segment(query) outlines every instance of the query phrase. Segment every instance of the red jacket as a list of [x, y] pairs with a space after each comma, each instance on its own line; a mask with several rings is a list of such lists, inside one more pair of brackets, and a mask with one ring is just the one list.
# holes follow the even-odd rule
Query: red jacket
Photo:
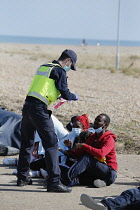
[[73, 155], [76, 157], [80, 157], [86, 153], [84, 152], [86, 152], [100, 159], [105, 157], [107, 165], [109, 165], [112, 169], [117, 170], [118, 170], [118, 166], [116, 158], [116, 153], [115, 142], [116, 136], [112, 133], [110, 131], [106, 131], [99, 139], [99, 140], [96, 141], [95, 136], [95, 134], [92, 134], [86, 141], [83, 147], [75, 150], [75, 152], [73, 152]]

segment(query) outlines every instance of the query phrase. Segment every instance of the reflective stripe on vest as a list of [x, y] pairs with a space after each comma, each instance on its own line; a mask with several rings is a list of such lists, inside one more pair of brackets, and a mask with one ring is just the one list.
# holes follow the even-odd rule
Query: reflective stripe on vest
[[[48, 64], [40, 66], [37, 70], [36, 73], [36, 75], [39, 75], [49, 77], [52, 69], [54, 66], [62, 67], [58, 64], [48, 63]], [[46, 68], [46, 67], [50, 67], [51, 68]]]
[[45, 103], [47, 105], [49, 105], [49, 101], [46, 99], [40, 94], [34, 91], [30, 92], [29, 91], [28, 96], [30, 96], [35, 97], [39, 99]]
[[37, 70], [36, 75], [39, 75], [49, 77], [48, 74], [49, 76], [49, 72], [44, 72], [38, 71]]

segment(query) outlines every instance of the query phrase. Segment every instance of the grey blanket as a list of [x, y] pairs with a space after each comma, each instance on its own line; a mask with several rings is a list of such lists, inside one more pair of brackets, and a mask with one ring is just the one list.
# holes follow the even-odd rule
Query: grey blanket
[[21, 126], [21, 122], [22, 116], [19, 115], [15, 113], [2, 109], [0, 109], [0, 145], [5, 145], [11, 147], [17, 148], [18, 149], [20, 148], [21, 140], [20, 135], [21, 137], [21, 131], [20, 133]]

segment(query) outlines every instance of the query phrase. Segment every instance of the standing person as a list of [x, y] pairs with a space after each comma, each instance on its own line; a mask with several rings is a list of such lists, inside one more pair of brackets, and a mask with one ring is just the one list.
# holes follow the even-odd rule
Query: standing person
[[42, 141], [43, 146], [45, 150], [46, 166], [47, 171], [49, 176], [47, 186], [47, 192], [70, 192], [72, 189], [65, 186], [60, 182], [60, 172], [58, 160], [58, 152], [57, 137], [54, 130], [54, 126], [51, 117], [52, 111], [48, 110], [48, 105], [57, 100], [60, 95], [67, 100], [78, 100], [78, 95], [70, 92], [67, 85], [67, 81], [66, 72], [71, 69], [76, 71], [76, 66], [77, 56], [75, 52], [71, 50], [64, 50], [61, 55], [57, 61], [55, 60], [51, 63], [41, 65], [38, 69], [29, 89], [22, 112], [23, 117], [21, 127], [21, 145], [17, 170], [18, 171], [17, 178], [17, 186], [21, 186], [28, 185], [32, 184], [32, 180], [28, 178], [29, 170], [30, 166], [31, 156], [33, 150], [35, 131], [37, 130], [40, 137]]

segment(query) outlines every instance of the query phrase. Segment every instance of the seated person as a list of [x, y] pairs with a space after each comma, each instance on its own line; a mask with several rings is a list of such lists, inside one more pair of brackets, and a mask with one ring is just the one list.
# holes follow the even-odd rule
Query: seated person
[[140, 187], [136, 188], [127, 190], [122, 192], [121, 195], [120, 195], [115, 198], [106, 198], [98, 202], [96, 201], [91, 197], [85, 194], [82, 194], [80, 198], [82, 203], [82, 204], [91, 209], [106, 210], [111, 209], [109, 210], [117, 209], [121, 210], [125, 209], [132, 210], [139, 210], [140, 208]]
[[72, 131], [73, 123], [75, 118], [79, 116], [77, 115], [72, 117], [70, 122], [66, 125], [66, 129], [70, 132]]
[[[76, 161], [77, 160], [71, 157], [72, 141], [71, 143], [70, 139], [64, 141], [65, 146], [66, 146], [70, 149], [68, 150], [63, 150], [63, 154], [67, 156], [66, 163], [66, 165], [70, 167], [72, 164], [73, 166], [74, 161], [75, 163]], [[79, 135], [75, 140], [73, 144], [74, 145], [77, 143], [85, 143], [86, 141], [92, 133], [92, 132], [89, 131], [89, 129], [86, 131], [82, 131]]]
[[60, 162], [64, 164], [66, 163], [66, 158], [67, 160], [66, 154], [65, 156], [64, 151], [68, 150], [69, 149], [73, 146], [74, 142], [78, 141], [78, 137], [81, 132], [83, 131], [87, 131], [89, 128], [89, 120], [87, 115], [85, 114], [82, 115], [74, 118], [74, 120], [72, 126], [72, 131], [62, 139], [58, 142], [59, 150], [59, 152], [60, 150], [59, 155], [61, 159]]
[[[76, 117], [73, 123], [73, 125], [72, 132], [66, 135], [58, 142], [59, 156], [60, 163], [65, 164], [66, 162], [67, 157], [64, 153], [64, 151], [70, 149], [64, 143], [65, 140], [67, 140], [71, 147], [78, 136], [79, 136], [80, 132], [88, 130], [89, 126], [89, 120], [87, 115], [85, 114], [77, 117]], [[33, 170], [40, 170], [40, 168], [46, 169], [45, 158], [39, 160], [31, 162], [30, 167]], [[41, 148], [42, 146], [42, 151], [44, 151], [44, 150], [40, 141]], [[44, 152], [41, 153], [44, 154]]]
[[116, 137], [111, 131], [107, 131], [107, 128], [110, 122], [110, 119], [108, 115], [104, 114], [99, 114], [95, 119], [93, 127], [95, 130], [95, 134], [91, 134], [90, 136], [85, 143], [78, 143], [71, 149], [70, 154], [71, 152], [71, 157], [77, 158], [77, 162], [75, 163], [69, 168], [68, 173], [68, 177], [71, 182], [74, 178], [79, 178], [79, 183], [83, 185], [92, 185], [96, 187], [103, 187], [108, 186], [115, 182], [116, 176], [117, 178], [117, 173], [118, 165], [116, 160], [116, 156], [115, 141]]
[[[73, 123], [76, 117], [80, 117], [77, 115], [72, 117], [70, 122], [66, 125], [66, 129], [70, 132], [72, 131]], [[94, 129], [93, 128], [93, 123], [90, 122], [89, 124], [89, 128], [88, 129], [91, 133], [95, 133]]]
[[[89, 120], [87, 115], [86, 114], [82, 115], [77, 117], [75, 117], [75, 121], [73, 122], [72, 131], [71, 133], [68, 133], [61, 124], [62, 124], [60, 121], [54, 124], [55, 130], [59, 140], [58, 144], [60, 152], [59, 151], [60, 163], [66, 164], [65, 163], [67, 158], [62, 151], [70, 149], [69, 148], [69, 146], [64, 144], [64, 140], [68, 141], [68, 144], [70, 144], [72, 148], [72, 146], [74, 142], [82, 131], [87, 131], [89, 127]], [[32, 158], [32, 162], [30, 164], [30, 169], [38, 172], [33, 172], [28, 173], [33, 177], [35, 173], [35, 178], [37, 173], [37, 175], [38, 175], [41, 168], [41, 172], [43, 172], [43, 176], [44, 178], [44, 173], [46, 177], [46, 172], [42, 169], [46, 169], [46, 167], [44, 155], [44, 150], [42, 145], [41, 140], [38, 134], [36, 134], [35, 142], [34, 147]], [[57, 117], [56, 119], [52, 114], [52, 118], [54, 122], [56, 122]], [[8, 161], [13, 163], [14, 160], [15, 163], [15, 159], [10, 161], [8, 158]], [[59, 128], [61, 127], [64, 129], [57, 129], [55, 128]], [[61, 139], [59, 138], [63, 136], [63, 138]], [[61, 150], [60, 148], [61, 146]], [[16, 162], [17, 164], [17, 161]]]
[[[45, 167], [45, 161], [44, 157], [42, 160], [41, 158], [35, 162], [31, 163], [31, 164], [30, 168], [34, 170], [30, 170], [29, 174], [30, 176], [31, 177], [38, 177], [42, 176], [43, 178], [47, 180], [48, 176], [48, 174]], [[62, 163], [62, 164], [60, 163], [61, 174], [66, 172], [67, 174], [67, 169], [77, 160], [71, 158], [70, 156], [69, 158], [69, 150], [65, 150], [64, 153], [67, 157], [66, 161], [66, 165]], [[87, 139], [91, 134], [91, 132], [87, 130], [88, 131], [82, 131], [78, 137], [76, 138], [76, 142], [82, 143], [86, 141]], [[66, 143], [67, 147], [69, 147], [68, 143]], [[71, 141], [69, 139], [70, 143], [70, 147], [71, 145]], [[64, 181], [63, 178], [62, 181]], [[69, 167], [67, 167], [68, 165]]]
[[[40, 175], [43, 176], [44, 179], [47, 179], [48, 175], [46, 169], [45, 171], [46, 167], [45, 165], [45, 161], [44, 157], [42, 160], [40, 157], [40, 159], [36, 161], [31, 163], [30, 166], [31, 170], [32, 169], [29, 173], [30, 177], [40, 177]], [[66, 140], [64, 140], [64, 142], [66, 141], [65, 145], [67, 149], [63, 151], [65, 152], [61, 153], [64, 154], [63, 158], [62, 160], [62, 155], [59, 156], [60, 165], [61, 173], [61, 174], [64, 173], [65, 169], [64, 171], [63, 165], [70, 166], [75, 162], [75, 159], [71, 159], [73, 158], [69, 157], [68, 148], [70, 148], [72, 145], [72, 143], [70, 139]], [[82, 143], [86, 141], [87, 139], [91, 134], [91, 132], [87, 130], [88, 131], [83, 131], [78, 135], [80, 136], [76, 137], [74, 143], [77, 142]], [[59, 148], [61, 152], [63, 150]], [[64, 160], [64, 162], [61, 161]]]

